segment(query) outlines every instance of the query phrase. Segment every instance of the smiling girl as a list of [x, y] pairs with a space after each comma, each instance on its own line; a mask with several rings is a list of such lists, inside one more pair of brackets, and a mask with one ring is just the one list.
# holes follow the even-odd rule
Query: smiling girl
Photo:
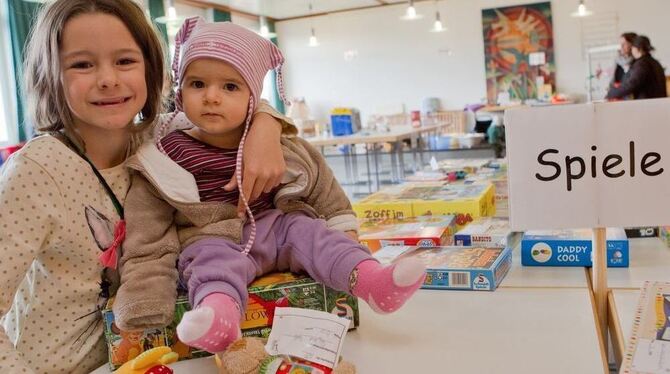
[[[165, 71], [161, 46], [143, 11], [132, 0], [56, 0], [44, 6], [38, 18], [26, 50], [25, 89], [29, 105], [28, 112], [38, 130], [45, 134], [32, 140], [10, 158], [0, 171], [0, 314], [0, 373], [49, 373], [53, 372], [86, 373], [102, 365], [107, 359], [99, 310], [116, 286], [117, 251], [124, 236], [123, 204], [131, 181], [124, 162], [139, 145], [144, 133], [152, 128], [160, 111]], [[250, 197], [274, 186], [283, 173], [283, 160], [279, 140], [280, 126], [266, 114], [256, 114], [253, 122], [267, 122], [251, 128], [248, 144], [255, 149], [245, 153], [244, 186]], [[259, 151], [270, 157], [265, 160], [258, 157]]]

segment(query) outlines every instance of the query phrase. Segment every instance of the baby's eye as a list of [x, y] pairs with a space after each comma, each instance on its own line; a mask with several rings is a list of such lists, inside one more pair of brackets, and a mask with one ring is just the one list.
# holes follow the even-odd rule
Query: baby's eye
[[204, 88], [205, 86], [204, 82], [197, 80], [191, 82], [190, 86], [194, 88]]
[[230, 83], [228, 83], [224, 85], [224, 89], [230, 91], [235, 91], [239, 89], [239, 88], [236, 84]]
[[93, 66], [90, 62], [84, 61], [78, 61], [71, 64], [71, 68], [78, 69], [85, 69], [89, 68]]

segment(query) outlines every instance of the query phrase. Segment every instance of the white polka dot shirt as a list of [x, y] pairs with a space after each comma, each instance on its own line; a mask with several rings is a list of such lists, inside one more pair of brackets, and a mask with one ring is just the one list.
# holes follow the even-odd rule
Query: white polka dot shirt
[[[53, 136], [43, 136], [33, 140], [10, 158], [0, 171], [0, 293], [0, 373], [87, 373], [108, 361], [104, 341], [99, 311], [86, 316], [95, 310], [98, 302], [102, 267], [97, 257], [101, 251], [88, 224], [102, 228], [106, 219], [111, 226], [119, 219], [109, 197], [87, 163]], [[100, 171], [122, 203], [129, 187], [129, 177], [124, 165]], [[86, 206], [98, 213], [94, 216], [85, 214]]]

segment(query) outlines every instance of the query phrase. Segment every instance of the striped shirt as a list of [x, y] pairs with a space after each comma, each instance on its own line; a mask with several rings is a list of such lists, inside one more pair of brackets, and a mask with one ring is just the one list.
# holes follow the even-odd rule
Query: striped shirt
[[[160, 142], [167, 155], [180, 166], [193, 175], [198, 187], [201, 202], [219, 201], [237, 205], [239, 196], [238, 188], [230, 192], [222, 189], [234, 176], [237, 152], [237, 148], [233, 149], [218, 148], [200, 141], [179, 130], [172, 132], [163, 138]], [[265, 210], [274, 208], [273, 199], [276, 190], [269, 193], [264, 193], [249, 206], [255, 215]]]

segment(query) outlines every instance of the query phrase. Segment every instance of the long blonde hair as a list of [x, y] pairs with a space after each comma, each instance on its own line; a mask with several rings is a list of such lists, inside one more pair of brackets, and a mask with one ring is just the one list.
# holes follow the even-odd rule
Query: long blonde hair
[[145, 77], [147, 89], [147, 100], [139, 114], [139, 122], [130, 127], [135, 145], [141, 140], [141, 133], [153, 126], [158, 115], [162, 111], [163, 89], [165, 73], [165, 60], [162, 44], [154, 28], [148, 21], [142, 9], [131, 0], [56, 0], [42, 8], [33, 27], [25, 49], [23, 90], [27, 101], [27, 118], [31, 119], [38, 132], [63, 132], [76, 142], [79, 147], [85, 150], [85, 144], [75, 131], [73, 118], [67, 104], [61, 79], [61, 67], [59, 56], [62, 31], [68, 20], [78, 15], [92, 13], [102, 13], [114, 16], [123, 22], [142, 51], [145, 62]]

